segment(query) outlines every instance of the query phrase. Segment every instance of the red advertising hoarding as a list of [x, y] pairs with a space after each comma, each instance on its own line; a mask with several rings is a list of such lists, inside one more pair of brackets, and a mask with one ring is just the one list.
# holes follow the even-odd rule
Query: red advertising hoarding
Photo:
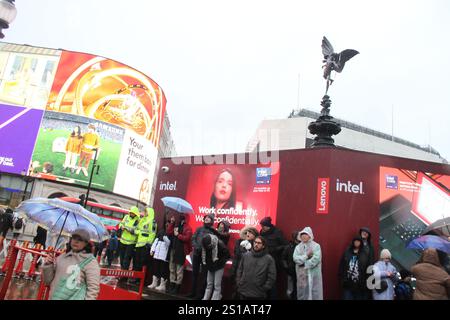
[[186, 195], [186, 199], [194, 208], [194, 217], [188, 221], [194, 230], [203, 224], [203, 217], [207, 214], [215, 214], [215, 225], [221, 221], [229, 221], [231, 237], [230, 246], [238, 239], [240, 230], [246, 226], [259, 227], [260, 220], [267, 216], [272, 218], [273, 223], [276, 223], [276, 213], [278, 193], [279, 173], [279, 162], [271, 165], [221, 165], [195, 166], [191, 168]]

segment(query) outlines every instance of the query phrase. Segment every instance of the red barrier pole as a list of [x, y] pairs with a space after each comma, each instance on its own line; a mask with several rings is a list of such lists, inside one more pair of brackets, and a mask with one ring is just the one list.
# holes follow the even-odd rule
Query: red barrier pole
[[[36, 253], [37, 254], [33, 254], [33, 259], [32, 259], [30, 267], [28, 272], [27, 275], [28, 278], [31, 279], [35, 276], [35, 271], [38, 258], [39, 260], [40, 255]], [[38, 244], [35, 246], [35, 250], [37, 251], [41, 251], [42, 244]]]
[[[23, 266], [25, 258], [25, 257], [27, 253], [25, 250], [22, 250], [20, 254], [19, 261], [15, 270], [15, 276], [17, 276], [23, 274]], [[27, 249], [29, 245], [29, 241], [25, 241], [22, 246], [23, 248]]]
[[[10, 264], [10, 260], [11, 254], [17, 242], [17, 240], [16, 239], [12, 239], [9, 244], [7, 256], [1, 270], [3, 274], [4, 273], [5, 273]], [[11, 267], [14, 268], [14, 267], [15, 266]]]
[[10, 244], [12, 246], [8, 255], [9, 257], [9, 261], [12, 267], [9, 267], [1, 289], [0, 292], [0, 300], [4, 300], [11, 280], [13, 273], [14, 267], [17, 257], [18, 253], [18, 249], [15, 246], [16, 241], [12, 240]]
[[145, 267], [144, 265], [142, 273], [143, 271], [143, 273], [142, 277], [140, 281], [139, 294], [139, 298], [142, 299], [143, 287], [144, 289], [145, 276], [147, 269], [146, 265]]

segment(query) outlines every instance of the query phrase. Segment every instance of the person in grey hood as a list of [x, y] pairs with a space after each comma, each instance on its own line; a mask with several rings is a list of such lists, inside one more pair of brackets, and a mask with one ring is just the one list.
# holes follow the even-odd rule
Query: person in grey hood
[[275, 284], [276, 278], [276, 272], [275, 261], [266, 249], [266, 242], [263, 237], [259, 236], [254, 239], [252, 251], [248, 252], [243, 255], [237, 271], [236, 279], [239, 296], [243, 300], [261, 300], [266, 299], [269, 291]]
[[45, 264], [42, 268], [44, 284], [50, 285], [50, 292], [49, 296], [51, 300], [95, 300], [98, 296], [100, 285], [100, 268], [98, 262], [91, 253], [91, 249], [89, 233], [83, 229], [77, 229], [72, 234], [69, 251], [55, 258], [53, 253], [50, 253], [45, 260]]

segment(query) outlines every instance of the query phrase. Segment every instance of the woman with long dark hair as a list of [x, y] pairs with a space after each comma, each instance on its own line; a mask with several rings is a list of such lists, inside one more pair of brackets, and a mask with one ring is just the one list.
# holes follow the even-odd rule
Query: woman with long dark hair
[[212, 208], [223, 209], [234, 208], [236, 203], [236, 187], [235, 189], [236, 182], [234, 177], [230, 169], [223, 169], [218, 175], [215, 180], [213, 192], [210, 199], [210, 207]]

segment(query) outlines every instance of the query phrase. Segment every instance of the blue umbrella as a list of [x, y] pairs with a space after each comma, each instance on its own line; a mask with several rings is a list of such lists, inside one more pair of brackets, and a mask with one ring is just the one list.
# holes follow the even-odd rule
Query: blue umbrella
[[161, 200], [165, 206], [174, 210], [181, 213], [194, 213], [194, 211], [192, 207], [188, 202], [181, 198], [175, 197], [165, 197], [161, 199]]
[[34, 198], [22, 202], [16, 209], [18, 213], [25, 216], [29, 219], [36, 222], [52, 233], [59, 232], [58, 240], [62, 233], [69, 235], [78, 228], [82, 228], [88, 231], [92, 241], [101, 242], [109, 238], [108, 233], [106, 229], [97, 215], [85, 209], [79, 205], [58, 199], [38, 198]]
[[433, 248], [447, 253], [450, 254], [450, 242], [447, 240], [438, 236], [432, 235], [425, 235], [412, 240], [407, 246], [407, 248], [411, 249], [415, 249], [424, 250], [428, 248]]

